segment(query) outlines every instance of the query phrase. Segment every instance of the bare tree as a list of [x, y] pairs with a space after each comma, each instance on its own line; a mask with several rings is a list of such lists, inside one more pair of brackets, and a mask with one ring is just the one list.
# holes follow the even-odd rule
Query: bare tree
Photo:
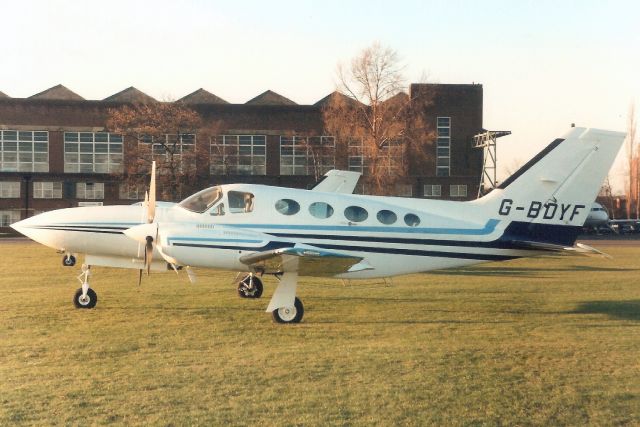
[[627, 218], [639, 218], [640, 210], [639, 198], [640, 188], [640, 175], [639, 177], [640, 155], [637, 144], [636, 136], [635, 105], [632, 103], [629, 109], [626, 148], [627, 162], [628, 172], [626, 193], [627, 203], [626, 208]]
[[429, 140], [424, 122], [420, 121], [420, 113], [425, 109], [417, 106], [403, 90], [405, 82], [402, 65], [397, 52], [376, 42], [363, 50], [352, 59], [349, 66], [339, 65], [337, 70], [338, 82], [338, 92], [331, 97], [323, 109], [323, 118], [326, 131], [337, 138], [338, 143], [349, 145], [349, 150], [356, 150], [363, 159], [364, 180], [372, 192], [382, 194], [389, 191], [408, 174], [407, 157], [425, 152], [422, 148], [415, 150], [417, 144], [424, 144]]
[[[201, 125], [201, 118], [197, 113], [183, 104], [163, 102], [161, 103], [137, 104], [110, 110], [107, 126], [109, 131], [122, 134], [125, 138], [125, 164], [122, 176], [123, 182], [129, 185], [143, 185], [150, 170], [150, 162], [155, 159], [157, 165], [158, 199], [176, 201], [184, 194], [189, 193], [196, 189], [198, 181], [196, 162], [207, 144], [197, 144], [196, 134]], [[208, 139], [202, 134], [197, 136], [204, 142]]]
[[610, 175], [608, 174], [600, 190], [599, 195], [599, 199], [603, 201], [606, 206], [608, 212], [610, 216], [610, 219], [615, 219], [615, 203], [612, 187], [610, 181]]

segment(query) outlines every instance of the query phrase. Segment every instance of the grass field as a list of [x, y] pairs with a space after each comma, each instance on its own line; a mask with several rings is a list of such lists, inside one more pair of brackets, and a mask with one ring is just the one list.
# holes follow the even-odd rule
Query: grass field
[[0, 425], [31, 424], [282, 425], [639, 425], [640, 415], [640, 247], [603, 247], [614, 259], [577, 257], [541, 258], [482, 265], [474, 268], [395, 278], [393, 284], [357, 282], [347, 285], [335, 280], [305, 279], [298, 290], [307, 311], [300, 325], [275, 325], [264, 311], [275, 281], [267, 278], [264, 298], [257, 300], [239, 299], [231, 283], [235, 273], [201, 272], [195, 286], [172, 274], [154, 274], [137, 287], [137, 272], [95, 268], [91, 284], [98, 293], [98, 306], [93, 310], [74, 310], [72, 300], [78, 268], [62, 268], [59, 255], [36, 244], [0, 244], [4, 268], [0, 289]]

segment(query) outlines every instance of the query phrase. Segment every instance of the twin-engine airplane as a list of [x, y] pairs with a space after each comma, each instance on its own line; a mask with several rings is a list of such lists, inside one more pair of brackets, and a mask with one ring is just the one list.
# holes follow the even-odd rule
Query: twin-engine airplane
[[624, 140], [624, 133], [573, 127], [563, 138], [557, 139], [489, 194], [477, 200], [462, 202], [359, 195], [350, 194], [359, 175], [342, 171], [332, 171], [313, 191], [246, 184], [223, 185], [206, 188], [177, 204], [155, 203], [155, 164], [152, 170], [148, 201], [138, 205], [70, 208], [43, 213], [16, 223], [11, 227], [34, 240], [64, 253], [63, 264], [75, 264], [74, 254], [85, 254], [81, 284], [74, 297], [75, 307], [94, 308], [98, 297], [88, 284], [90, 265], [167, 271], [167, 264], [177, 270], [182, 267], [194, 278], [192, 267], [234, 270], [248, 273], [238, 283], [238, 292], [242, 297], [259, 298], [263, 291], [261, 275], [273, 274], [280, 280], [267, 308], [277, 323], [298, 323], [303, 317], [303, 303], [295, 296], [299, 276], [319, 276], [352, 279], [378, 278], [538, 255], [551, 251], [599, 252], [584, 245], [574, 245], [600, 187]]

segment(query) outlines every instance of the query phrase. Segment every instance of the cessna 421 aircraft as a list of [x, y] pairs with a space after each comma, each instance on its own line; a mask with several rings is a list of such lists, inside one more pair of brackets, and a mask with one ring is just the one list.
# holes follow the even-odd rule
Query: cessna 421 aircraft
[[358, 176], [348, 172], [334, 171], [312, 191], [247, 184], [220, 185], [205, 189], [174, 205], [155, 201], [155, 163], [152, 168], [149, 200], [137, 205], [69, 208], [43, 213], [16, 223], [11, 227], [34, 240], [64, 253], [63, 264], [75, 264], [74, 254], [86, 254], [80, 278], [82, 285], [73, 298], [76, 307], [91, 308], [97, 304], [97, 296], [88, 283], [91, 266], [163, 270], [185, 268], [190, 279], [194, 278], [192, 268], [211, 268], [247, 272], [237, 286], [242, 297], [258, 298], [264, 292], [260, 276], [273, 274], [280, 280], [266, 309], [278, 323], [298, 323], [303, 317], [303, 303], [295, 296], [299, 276], [320, 276], [354, 279], [385, 277], [539, 255], [550, 251], [599, 252], [585, 245], [573, 245], [600, 187], [624, 140], [624, 133], [573, 127], [563, 138], [557, 139], [489, 194], [477, 200], [463, 202], [360, 195], [351, 194]]

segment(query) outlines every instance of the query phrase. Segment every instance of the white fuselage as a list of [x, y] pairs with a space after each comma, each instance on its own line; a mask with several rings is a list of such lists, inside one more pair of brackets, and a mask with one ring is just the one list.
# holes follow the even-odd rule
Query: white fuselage
[[[480, 215], [470, 215], [474, 203], [468, 203], [350, 195], [289, 189], [256, 185], [237, 184], [221, 186], [225, 195], [214, 205], [200, 213], [190, 211], [179, 205], [157, 207], [155, 221], [164, 258], [185, 266], [247, 271], [248, 267], [239, 260], [244, 255], [276, 248], [298, 245], [319, 248], [362, 258], [371, 268], [336, 275], [345, 278], [382, 277], [469, 265], [483, 262], [509, 259], [530, 255], [531, 251], [510, 248], [499, 241], [505, 226], [499, 219]], [[112, 266], [121, 267], [130, 263], [131, 268], [138, 268], [141, 255], [140, 244], [125, 235], [124, 230], [144, 223], [145, 206], [138, 205], [71, 208], [44, 213], [20, 222], [16, 228], [30, 238], [58, 250], [70, 253], [83, 253], [97, 259], [120, 260]], [[251, 211], [230, 207], [235, 203], [228, 198], [229, 191], [250, 193], [254, 196]], [[288, 215], [280, 213], [275, 207], [282, 199], [295, 201], [298, 211]], [[344, 212], [351, 207], [361, 208], [367, 213], [357, 212], [360, 216], [354, 221], [346, 217]], [[318, 214], [317, 204], [321, 203], [324, 210]], [[155, 260], [162, 260], [156, 249]], [[221, 215], [219, 204], [225, 205]]]

